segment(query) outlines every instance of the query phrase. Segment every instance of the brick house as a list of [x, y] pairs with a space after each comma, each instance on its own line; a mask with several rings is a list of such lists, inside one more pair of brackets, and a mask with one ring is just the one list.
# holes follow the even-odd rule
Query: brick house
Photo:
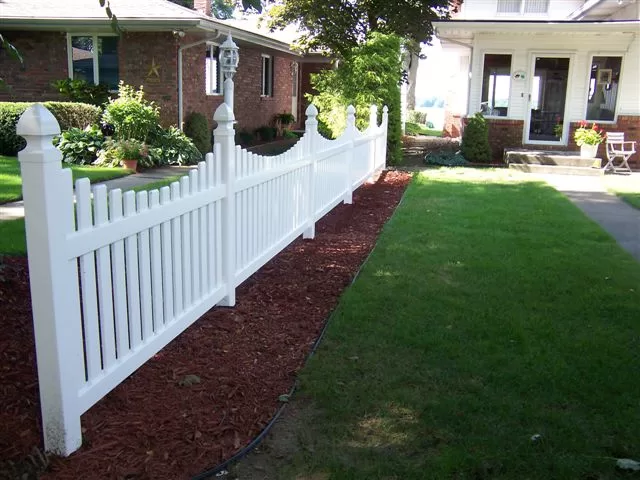
[[[640, 141], [640, 90], [637, 85], [640, 74], [640, 4], [634, 1], [576, 0], [467, 0], [454, 20], [435, 23], [436, 33], [445, 51], [459, 58], [456, 71], [450, 73], [452, 91], [446, 106], [445, 135], [459, 136], [466, 118], [481, 111], [489, 123], [490, 141], [494, 159], [501, 159], [504, 149], [513, 147], [555, 150], [578, 150], [572, 135], [581, 121], [594, 122], [606, 130], [625, 132], [626, 139]], [[629, 162], [640, 169], [640, 156], [636, 153]], [[599, 156], [605, 156], [601, 146]]]
[[279, 39], [278, 35], [243, 27], [242, 23], [217, 20], [210, 15], [210, 0], [195, 0], [194, 10], [163, 0], [111, 0], [111, 7], [123, 32], [120, 36], [114, 34], [104, 10], [96, 0], [3, 0], [0, 9], [1, 32], [20, 52], [24, 59], [24, 66], [10, 57], [4, 50], [0, 50], [0, 69], [9, 88], [0, 91], [0, 101], [29, 101], [58, 100], [60, 96], [50, 83], [67, 77], [108, 84], [115, 89], [120, 80], [134, 86], [144, 85], [145, 96], [160, 106], [163, 125], [180, 124], [190, 112], [200, 112], [208, 118], [211, 126], [213, 112], [222, 102], [222, 84], [218, 58], [218, 47], [230, 32], [239, 48], [240, 61], [235, 78], [235, 113], [239, 129], [250, 129], [271, 124], [276, 113], [293, 112], [300, 126], [302, 120], [304, 88], [308, 88], [308, 72], [328, 66], [326, 62], [313, 57], [305, 57], [291, 49], [288, 41]]

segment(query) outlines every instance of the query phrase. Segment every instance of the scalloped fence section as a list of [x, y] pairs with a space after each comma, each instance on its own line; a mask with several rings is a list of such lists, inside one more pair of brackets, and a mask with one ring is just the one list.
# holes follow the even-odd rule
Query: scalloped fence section
[[57, 121], [43, 105], [36, 104], [23, 113], [16, 131], [27, 140], [27, 147], [19, 153], [23, 182], [29, 266], [45, 450], [68, 456], [82, 444], [80, 416], [213, 306], [235, 306], [235, 288], [299, 236], [315, 238], [315, 222], [341, 202], [352, 203], [352, 191], [385, 166], [388, 114], [385, 106], [380, 126], [376, 123], [377, 107], [371, 106], [369, 127], [362, 133], [355, 128], [355, 108], [347, 109], [347, 128], [340, 138], [328, 141], [317, 132], [317, 110], [312, 104], [308, 109], [304, 135], [289, 151], [277, 156], [259, 156], [234, 145], [234, 112], [224, 103], [215, 112], [214, 150], [187, 176], [160, 190], [135, 192], [108, 191], [104, 185], [90, 186], [87, 178], [72, 184], [71, 171], [62, 168], [60, 152], [50, 142], [60, 131]]

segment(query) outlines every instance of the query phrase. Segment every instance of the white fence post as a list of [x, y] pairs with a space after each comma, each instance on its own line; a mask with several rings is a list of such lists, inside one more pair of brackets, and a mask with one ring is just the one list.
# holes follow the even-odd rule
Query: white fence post
[[381, 158], [381, 168], [386, 169], [387, 146], [388, 130], [388, 116], [389, 118], [388, 110], [388, 106], [384, 105], [383, 107], [383, 111], [381, 127], [383, 131], [381, 143], [381, 148], [378, 154]]
[[376, 164], [377, 146], [379, 135], [379, 131], [377, 123], [377, 110], [378, 110], [376, 105], [371, 105], [370, 110], [368, 131], [372, 136], [372, 140], [370, 141], [369, 162], [369, 170], [371, 171], [371, 175], [369, 178], [369, 182], [373, 181], [376, 170]]
[[318, 111], [314, 105], [310, 103], [305, 112], [307, 118], [305, 124], [305, 136], [309, 137], [308, 149], [311, 155], [311, 160], [308, 191], [307, 216], [307, 226], [303, 233], [303, 239], [311, 239], [315, 238], [315, 215], [316, 211], [315, 186], [317, 174], [317, 158], [316, 151], [317, 147], [318, 125], [317, 119]]
[[346, 140], [346, 145], [345, 178], [346, 179], [345, 192], [343, 199], [344, 204], [353, 204], [353, 190], [352, 167], [354, 160], [354, 142], [356, 130], [355, 121], [355, 115], [356, 111], [354, 105], [349, 105], [347, 108], [347, 113], [346, 126], [343, 138]]
[[44, 106], [37, 103], [25, 111], [17, 125], [17, 133], [26, 139], [27, 147], [18, 154], [21, 168], [22, 186], [26, 216], [25, 221], [39, 384], [45, 450], [66, 456], [79, 448], [82, 442], [79, 407], [77, 396], [83, 377], [83, 361], [77, 268], [76, 262], [68, 259], [66, 252], [66, 237], [74, 229], [72, 180], [70, 170], [60, 168], [62, 155], [52, 144], [53, 137], [60, 133], [58, 122]]
[[235, 305], [236, 275], [236, 233], [235, 224], [236, 220], [235, 183], [236, 174], [235, 169], [235, 146], [234, 113], [226, 103], [222, 103], [215, 111], [213, 118], [218, 124], [214, 132], [214, 144], [220, 144], [220, 158], [216, 158], [215, 162], [221, 162], [222, 172], [222, 178], [226, 186], [226, 194], [222, 207], [222, 256], [223, 262], [222, 271], [223, 281], [228, 292], [221, 301], [220, 305], [230, 307]]

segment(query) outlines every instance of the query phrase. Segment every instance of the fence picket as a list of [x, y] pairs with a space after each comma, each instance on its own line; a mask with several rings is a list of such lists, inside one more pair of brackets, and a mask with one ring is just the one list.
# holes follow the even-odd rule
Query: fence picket
[[[190, 213], [186, 213], [181, 216], [182, 228], [181, 232], [182, 234], [182, 274], [184, 310], [188, 309], [193, 304], [192, 289], [191, 254], [191, 228]], [[181, 193], [183, 198], [190, 196], [191, 191], [189, 177], [185, 176], [180, 179], [180, 185]]]
[[[140, 345], [142, 338], [142, 331], [140, 311], [140, 292], [138, 250], [138, 240], [137, 235], [131, 235], [125, 239], [125, 257], [126, 275], [127, 291], [130, 349], [135, 350]], [[127, 191], [124, 195], [124, 218], [136, 215], [135, 196], [134, 191]]]
[[[161, 230], [161, 225], [155, 225], [150, 231], [151, 278], [152, 306], [153, 331], [158, 332], [164, 324], [164, 315], [163, 306], [164, 302], [162, 270]], [[155, 189], [149, 192], [149, 206], [151, 210], [157, 211], [159, 207], [159, 191]]]
[[[111, 245], [112, 267], [113, 295], [117, 357], [120, 358], [128, 352], [129, 348], [128, 315], [127, 306], [126, 285], [124, 251], [124, 240], [119, 240]], [[118, 189], [109, 191], [109, 204], [110, 222], [116, 222], [123, 217], [122, 200], [122, 192]]]
[[[175, 314], [174, 309], [173, 269], [172, 258], [173, 249], [172, 248], [172, 228], [171, 221], [163, 221], [160, 227], [161, 247], [162, 282], [163, 304], [163, 320], [166, 325], [173, 319]], [[164, 186], [160, 191], [160, 206], [166, 206], [170, 201], [171, 192], [169, 186]]]
[[[201, 267], [200, 258], [200, 218], [197, 210], [193, 210], [190, 214], [190, 219], [191, 229], [190, 233], [191, 241], [191, 281], [193, 293], [192, 294], [192, 301], [194, 302], [200, 298], [201, 298], [200, 283], [200, 271]], [[192, 195], [198, 193], [199, 189], [199, 172], [196, 170], [190, 170], [189, 174], [190, 192]]]
[[[151, 293], [151, 268], [150, 249], [149, 230], [145, 229], [138, 234], [139, 275], [140, 283], [141, 318], [142, 326], [142, 337], [143, 341], [148, 341], [153, 332], [153, 319], [152, 315], [153, 311]], [[137, 193], [137, 213], [144, 213], [149, 208], [148, 199], [148, 191], [142, 191]]]
[[[183, 284], [182, 280], [183, 276], [182, 269], [182, 250], [183, 246], [182, 239], [182, 224], [181, 217], [176, 217], [171, 220], [172, 228], [172, 239], [173, 253], [172, 257], [173, 269], [174, 312], [174, 317], [177, 317], [185, 308], [185, 304], [183, 294]], [[181, 197], [180, 186], [180, 182], [173, 182], [171, 185], [171, 201], [178, 201]]]

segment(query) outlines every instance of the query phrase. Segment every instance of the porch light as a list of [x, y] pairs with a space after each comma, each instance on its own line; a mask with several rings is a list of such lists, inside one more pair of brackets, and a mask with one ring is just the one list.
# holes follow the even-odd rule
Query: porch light
[[239, 58], [238, 47], [234, 42], [230, 33], [229, 32], [227, 39], [219, 46], [220, 54], [221, 70], [225, 79], [232, 79], [236, 71], [236, 69], [239, 63]]

